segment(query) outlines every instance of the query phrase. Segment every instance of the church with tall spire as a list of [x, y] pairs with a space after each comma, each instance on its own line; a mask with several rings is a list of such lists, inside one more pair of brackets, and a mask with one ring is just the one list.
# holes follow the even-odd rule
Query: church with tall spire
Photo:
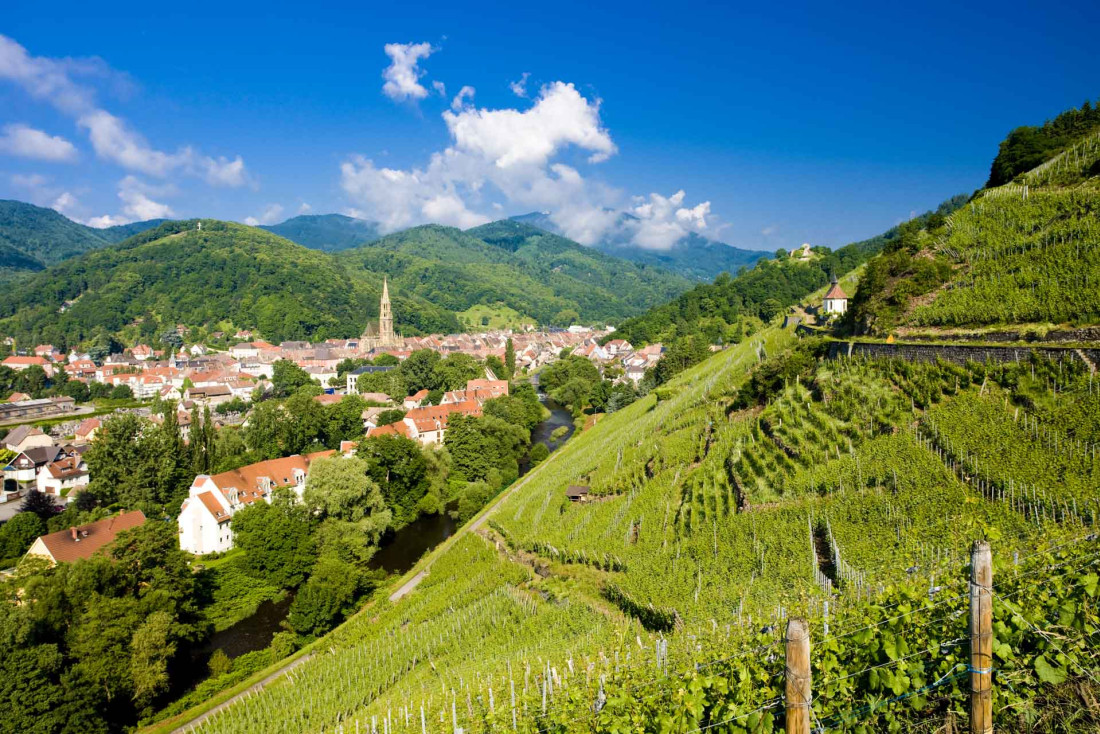
[[384, 277], [377, 324], [369, 324], [360, 341], [360, 351], [371, 351], [377, 349], [401, 348], [405, 341], [395, 334], [391, 302], [388, 287], [388, 278]]

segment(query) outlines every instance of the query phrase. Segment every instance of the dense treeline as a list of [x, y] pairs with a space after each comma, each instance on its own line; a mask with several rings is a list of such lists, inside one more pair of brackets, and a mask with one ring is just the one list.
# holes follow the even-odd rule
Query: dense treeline
[[350, 272], [388, 273], [394, 292], [408, 294], [455, 312], [462, 312], [474, 305], [500, 302], [542, 323], [567, 326], [576, 321], [619, 320], [674, 297], [688, 286], [688, 280], [662, 270], [620, 260], [530, 226], [512, 222], [498, 222], [466, 232], [437, 225], [427, 225], [392, 234], [377, 241], [339, 254], [338, 258], [349, 265]]
[[5, 602], [0, 607], [0, 694], [6, 704], [2, 729], [15, 732], [119, 731], [149, 709], [168, 691], [173, 670], [182, 663], [185, 651], [207, 633], [198, 608], [199, 588], [184, 553], [179, 550], [175, 526], [150, 519], [141, 527], [121, 533], [109, 551], [91, 558], [46, 569], [32, 560], [21, 566], [19, 572], [0, 586]]
[[1000, 144], [998, 153], [991, 166], [987, 187], [999, 186], [1011, 181], [1017, 176], [1039, 165], [1079, 137], [1100, 126], [1100, 100], [1095, 106], [1087, 100], [1080, 108], [1072, 108], [1047, 121], [1041, 126], [1023, 126], [1014, 128]]
[[[129, 339], [157, 343], [161, 334], [179, 324], [194, 326], [227, 321], [239, 327], [254, 329], [271, 341], [355, 336], [362, 332], [367, 318], [376, 313], [381, 278], [352, 278], [329, 255], [308, 249], [258, 229], [225, 222], [204, 220], [168, 223], [134, 236], [121, 244], [65, 261], [34, 277], [0, 305], [0, 328], [22, 343], [47, 342], [64, 349], [86, 341], [125, 334]], [[425, 303], [399, 297], [394, 299], [398, 326], [408, 333], [452, 330], [458, 325], [454, 315]]]

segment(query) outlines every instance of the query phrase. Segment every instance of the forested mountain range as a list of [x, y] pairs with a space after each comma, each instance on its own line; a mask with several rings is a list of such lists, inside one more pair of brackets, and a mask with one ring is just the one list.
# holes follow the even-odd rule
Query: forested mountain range
[[568, 325], [574, 321], [619, 320], [673, 297], [691, 285], [686, 279], [669, 272], [620, 260], [527, 225], [503, 220], [466, 231], [435, 225], [426, 225], [391, 234], [374, 242], [337, 254], [337, 258], [348, 266], [350, 273], [388, 274], [397, 291], [415, 295], [452, 311], [462, 311], [476, 304], [501, 302], [544, 324]]
[[[272, 340], [355, 336], [362, 332], [368, 318], [376, 316], [381, 279], [354, 278], [327, 254], [303, 247], [258, 228], [213, 220], [168, 222], [112, 247], [102, 248], [63, 262], [24, 280], [0, 306], [0, 331], [21, 341], [50, 342], [63, 348], [93, 339], [119, 335], [125, 339], [153, 340], [177, 324], [196, 326], [226, 322], [241, 328], [253, 328]], [[452, 314], [407, 294], [394, 293], [394, 309], [400, 326], [408, 332], [455, 329], [457, 322]]]
[[355, 336], [360, 333], [376, 314], [382, 279], [389, 276], [398, 328], [405, 334], [458, 331], [461, 327], [454, 314], [479, 304], [502, 303], [547, 325], [622, 319], [673, 297], [689, 286], [688, 280], [664, 271], [620, 260], [532, 227], [512, 222], [493, 223], [470, 233], [433, 225], [410, 229], [334, 255], [307, 248], [262, 229], [212, 220], [165, 223], [114, 246], [104, 245], [81, 256], [70, 258], [21, 282], [0, 307], [0, 333], [15, 336], [19, 342], [48, 342], [61, 346], [117, 335], [126, 343], [135, 339], [153, 340], [179, 323], [192, 327], [224, 323], [258, 330], [265, 338], [275, 340]]
[[[629, 234], [630, 222], [635, 219], [632, 215], [622, 214], [614, 233], [600, 240], [593, 247], [607, 254], [642, 264], [660, 267], [697, 281], [710, 281], [723, 272], [735, 273], [743, 266], [750, 266], [769, 254], [761, 251], [741, 249], [691, 233], [677, 241], [669, 248], [664, 250], [645, 248], [634, 244]], [[532, 212], [512, 217], [514, 221], [526, 223], [555, 234], [561, 235], [561, 231], [546, 212]]]
[[54, 210], [14, 200], [0, 200], [0, 268], [18, 271], [37, 271], [73, 256], [119, 242], [133, 235], [161, 224], [166, 220], [158, 219], [98, 229], [74, 222]]
[[300, 215], [275, 225], [261, 225], [262, 228], [309, 248], [332, 252], [348, 249], [380, 238], [380, 228], [377, 223], [340, 214], [334, 214]]

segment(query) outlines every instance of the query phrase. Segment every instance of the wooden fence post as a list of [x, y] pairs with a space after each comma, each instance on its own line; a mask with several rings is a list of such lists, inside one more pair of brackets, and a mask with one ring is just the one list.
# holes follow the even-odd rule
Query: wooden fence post
[[970, 594], [970, 730], [971, 734], [993, 734], [991, 682], [993, 641], [992, 624], [992, 566], [990, 545], [985, 541], [976, 541], [972, 548]]
[[788, 622], [786, 634], [786, 681], [785, 694], [786, 716], [786, 734], [810, 734], [810, 708], [812, 700], [810, 661], [810, 639], [807, 625], [803, 619], [792, 618]]

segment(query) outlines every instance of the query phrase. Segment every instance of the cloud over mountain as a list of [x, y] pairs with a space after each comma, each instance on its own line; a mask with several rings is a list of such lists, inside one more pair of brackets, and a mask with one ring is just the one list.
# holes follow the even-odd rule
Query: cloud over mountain
[[[712, 216], [709, 201], [687, 206], [683, 190], [668, 198], [656, 193], [631, 199], [622, 192], [586, 176], [577, 164], [598, 165], [619, 152], [600, 115], [601, 100], [584, 96], [572, 83], [557, 81], [543, 85], [526, 109], [477, 107], [472, 104], [474, 89], [465, 85], [441, 114], [449, 136], [448, 146], [432, 154], [425, 165], [401, 169], [378, 166], [368, 155], [351, 155], [341, 166], [341, 185], [356, 215], [379, 221], [387, 232], [428, 221], [466, 228], [498, 218], [500, 209], [537, 209], [545, 211], [564, 235], [585, 244], [594, 244], [613, 230], [628, 227], [624, 234], [645, 248], [666, 249], [687, 233], [705, 231]], [[386, 94], [399, 101], [428, 97], [417, 62], [434, 52], [429, 43], [415, 44], [386, 44], [385, 51], [393, 62], [384, 71]], [[526, 94], [527, 73], [509, 87], [522, 99]], [[576, 162], [569, 157], [576, 151], [582, 155]]]

